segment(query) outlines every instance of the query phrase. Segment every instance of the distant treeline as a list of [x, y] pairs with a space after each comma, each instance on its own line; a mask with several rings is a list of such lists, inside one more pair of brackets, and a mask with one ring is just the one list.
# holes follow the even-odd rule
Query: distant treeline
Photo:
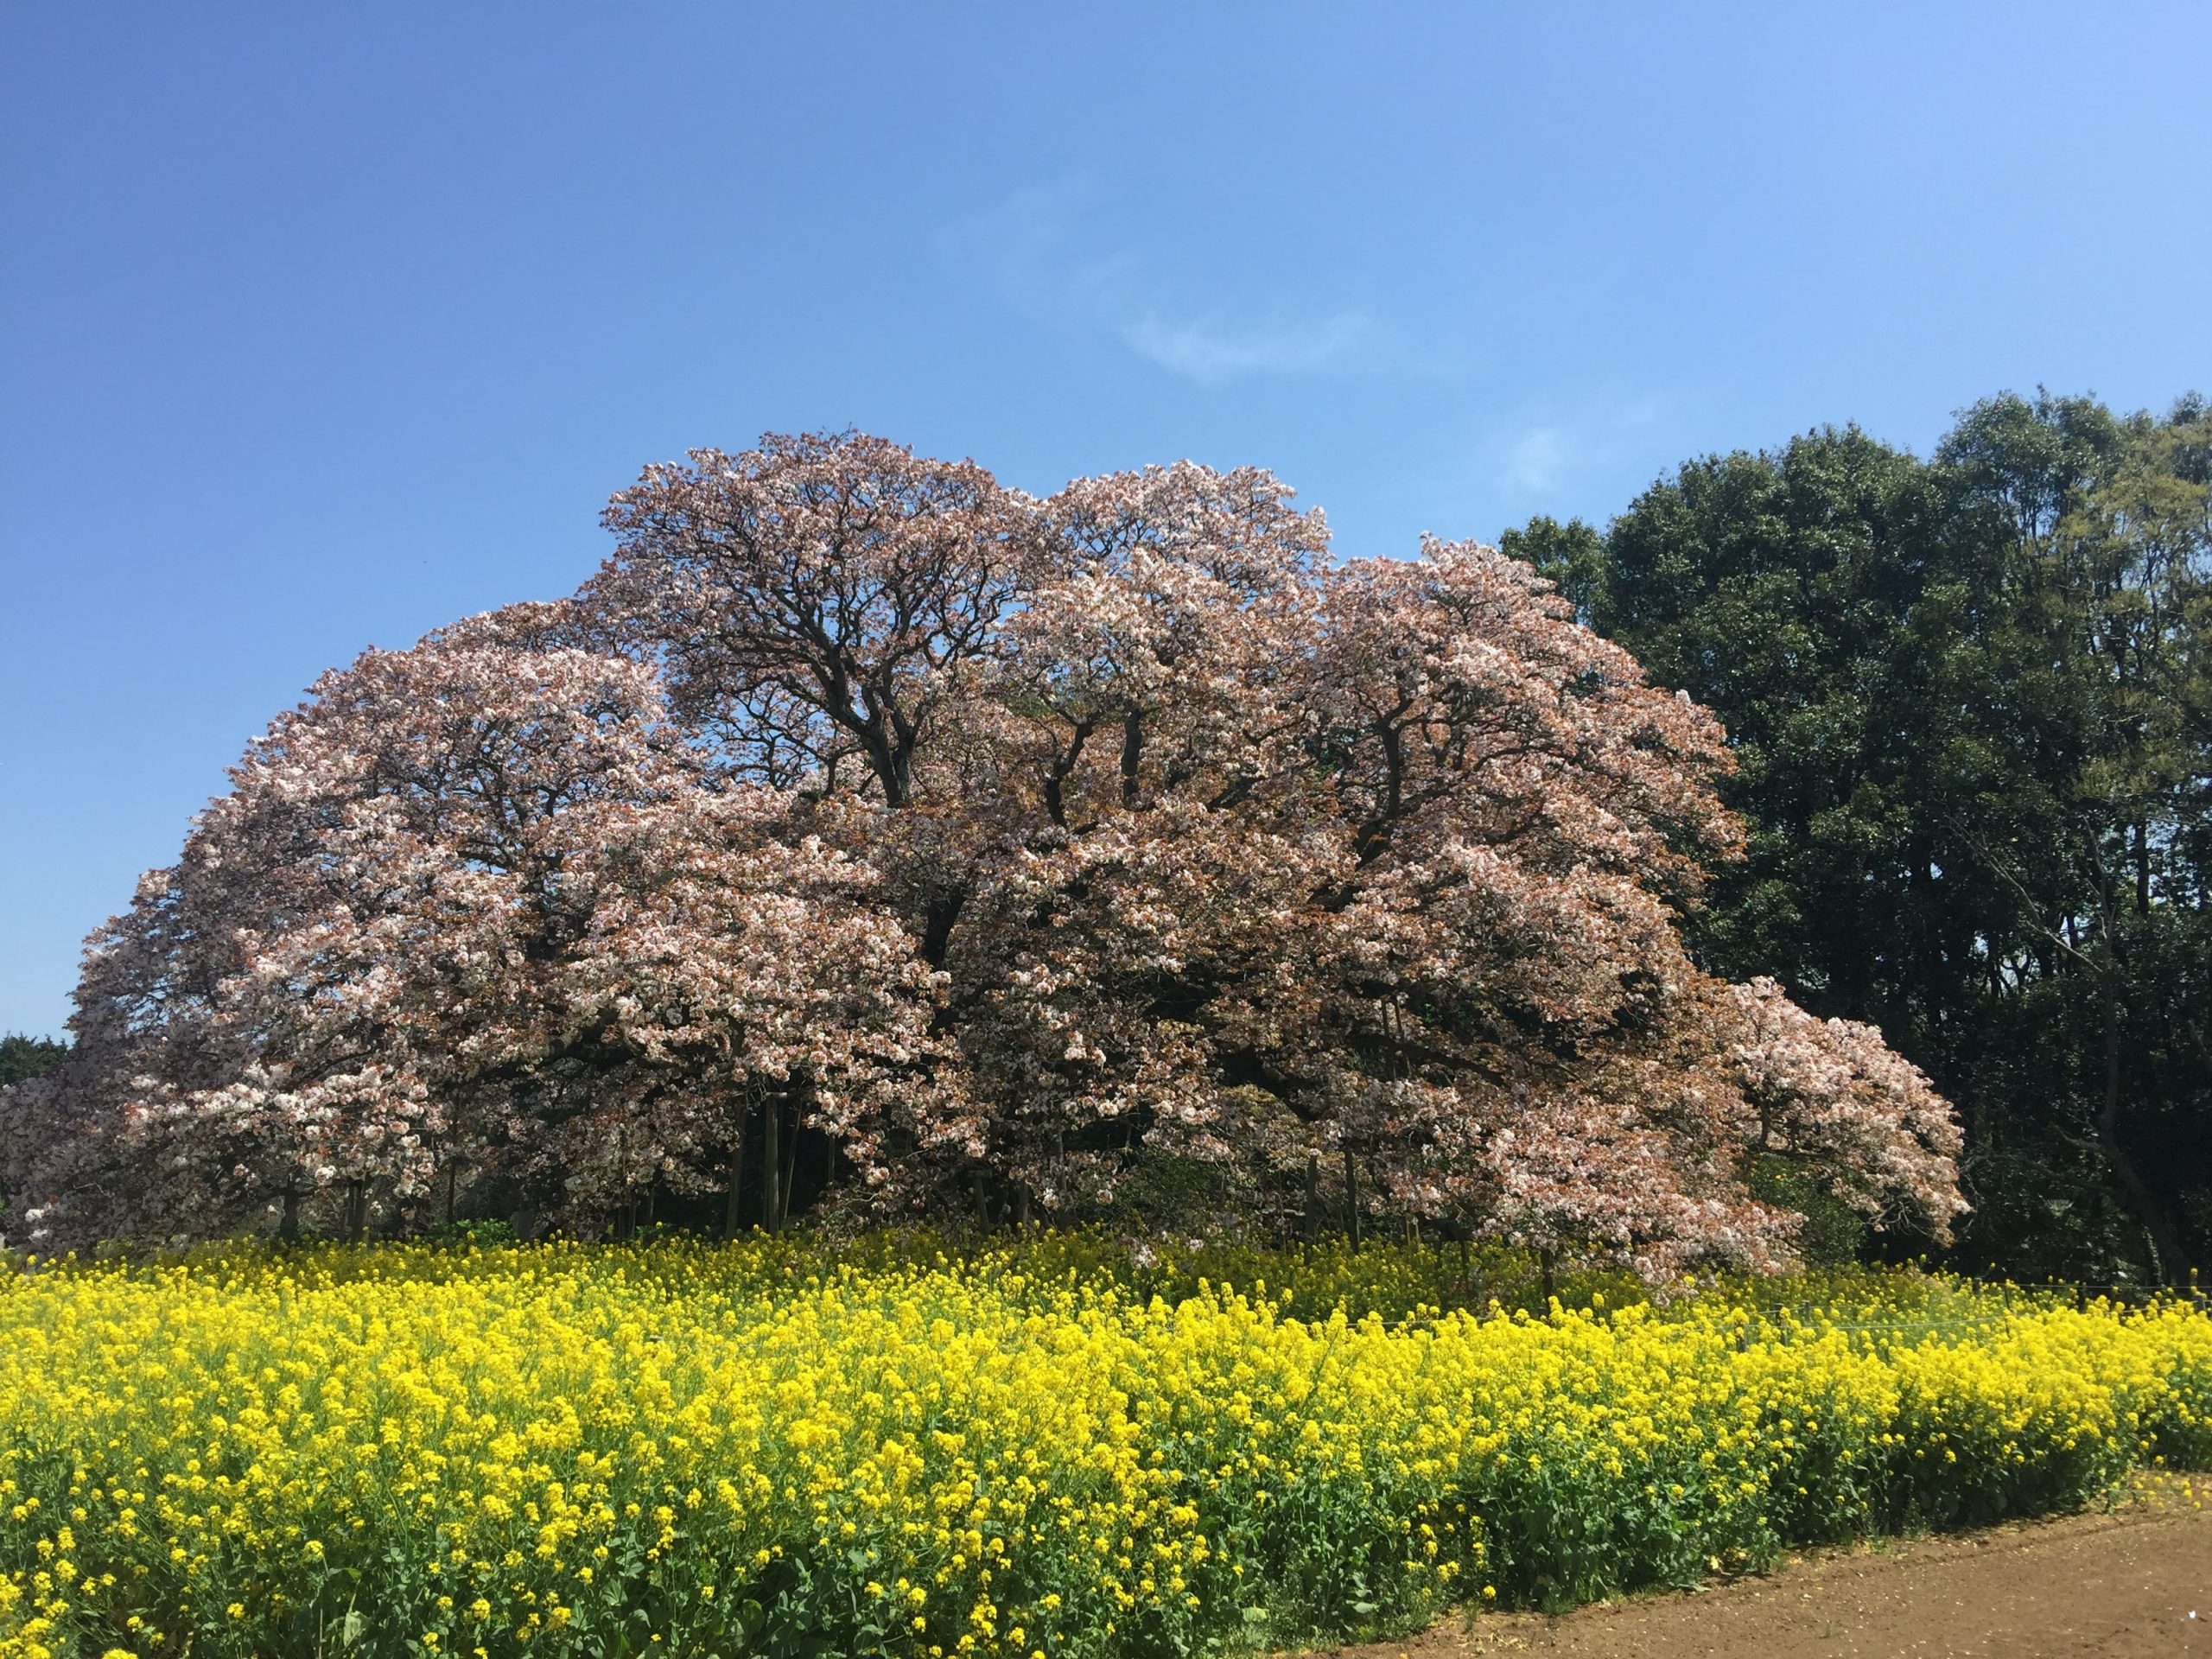
[[1774, 452], [1705, 457], [1654, 484], [1604, 530], [1539, 517], [1503, 543], [1555, 577], [1592, 627], [1631, 649], [1655, 678], [1713, 708], [1728, 725], [1739, 769], [1725, 791], [1751, 832], [1748, 858], [1720, 868], [1693, 946], [1706, 968], [1728, 979], [1771, 975], [1814, 1012], [1873, 1022], [1956, 1103], [1967, 1131], [1965, 1265], [2014, 1271], [2182, 1275], [2212, 1255], [2212, 439], [2205, 400], [2184, 397], [2163, 417], [2043, 393], [1993, 397], [1967, 410], [1926, 460], [1851, 428], [1816, 429]]
[[0, 1088], [44, 1074], [58, 1063], [67, 1052], [67, 1044], [54, 1039], [15, 1033], [0, 1036]]

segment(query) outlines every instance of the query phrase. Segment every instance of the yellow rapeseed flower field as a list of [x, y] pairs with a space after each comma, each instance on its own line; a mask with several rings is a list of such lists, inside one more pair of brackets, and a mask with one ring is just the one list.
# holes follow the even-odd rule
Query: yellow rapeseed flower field
[[1722, 1286], [1657, 1308], [1592, 1280], [1547, 1318], [1420, 1301], [1441, 1258], [1417, 1248], [1236, 1255], [1226, 1279], [1103, 1266], [1104, 1247], [1051, 1241], [964, 1255], [766, 1243], [716, 1247], [673, 1241], [636, 1246], [220, 1248], [163, 1262], [20, 1265], [0, 1281], [0, 1656], [860, 1654], [1037, 1656], [1193, 1653], [1412, 1619], [1461, 1599], [1567, 1600], [1766, 1559], [1788, 1546], [1910, 1524], [1943, 1525], [2075, 1505], [2114, 1491], [2138, 1465], [2212, 1463], [2212, 1319], [2176, 1301], [2130, 1312], [1902, 1273]]

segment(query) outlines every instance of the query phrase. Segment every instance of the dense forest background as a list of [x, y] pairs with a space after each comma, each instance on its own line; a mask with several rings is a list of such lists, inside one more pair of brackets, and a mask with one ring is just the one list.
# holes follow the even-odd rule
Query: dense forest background
[[2202, 397], [2183, 397], [2164, 416], [2117, 415], [2093, 397], [1998, 396], [1971, 407], [1926, 460], [1851, 428], [1815, 430], [1777, 451], [1694, 460], [1645, 492], [1605, 530], [1538, 518], [1502, 543], [1556, 578], [1591, 626], [1631, 649], [1655, 678], [1711, 707], [1726, 723], [1740, 768], [1726, 791], [1750, 830], [1748, 859], [1719, 869], [1694, 946], [1706, 967], [1728, 978], [1770, 974], [1812, 1011], [1874, 1022], [1956, 1103], [1967, 1133], [1962, 1267], [2103, 1278], [2183, 1277], [2212, 1250], [2212, 419]]
[[[1633, 651], [1655, 679], [1712, 708], [1727, 724], [1738, 766], [1726, 791], [1749, 829], [1749, 856], [1719, 868], [1692, 938], [1702, 966], [1731, 981], [1770, 975], [1813, 1012], [1874, 1023], [1957, 1104], [1967, 1135], [1963, 1181], [1974, 1207], [1954, 1259], [1967, 1268], [2132, 1281], [2182, 1279], [2212, 1254], [2212, 410], [2193, 395], [2160, 417], [2041, 393], [1976, 404], [1924, 460], [1851, 427], [1812, 431], [1777, 451], [1693, 460], [1649, 488], [1605, 529], [1539, 517], [1500, 543], [1555, 579], [1591, 627]], [[47, 1039], [0, 1039], [0, 1085], [38, 1074], [67, 1051]]]

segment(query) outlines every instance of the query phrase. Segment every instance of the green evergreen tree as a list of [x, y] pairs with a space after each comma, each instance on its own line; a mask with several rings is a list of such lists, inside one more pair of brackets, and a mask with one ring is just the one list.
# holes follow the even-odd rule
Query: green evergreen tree
[[2093, 399], [2005, 397], [1974, 405], [1927, 461], [1850, 429], [1815, 430], [1771, 453], [1694, 460], [1640, 496], [1605, 531], [1539, 518], [1504, 542], [1554, 578], [1586, 620], [1728, 722], [1739, 767], [1729, 792], [1749, 831], [1745, 861], [1718, 870], [1696, 944], [1708, 966], [1732, 977], [1771, 973], [1817, 1012], [1876, 1022], [1959, 1103], [1969, 1129], [1968, 1184], [1977, 1207], [1965, 1248], [2024, 1271], [2180, 1274], [2212, 1244], [2212, 693], [2208, 693], [2208, 578], [2212, 573], [2212, 427], [2201, 400], [2185, 399], [2165, 418], [2116, 416]]
[[33, 1078], [54, 1068], [68, 1052], [68, 1044], [51, 1039], [33, 1037], [18, 1033], [10, 1033], [0, 1037], [0, 1088]]

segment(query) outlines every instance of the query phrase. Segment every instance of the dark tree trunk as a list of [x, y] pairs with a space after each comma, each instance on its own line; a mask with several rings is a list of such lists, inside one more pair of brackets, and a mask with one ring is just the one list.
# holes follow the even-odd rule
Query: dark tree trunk
[[626, 1126], [618, 1130], [617, 1181], [620, 1200], [611, 1222], [612, 1230], [616, 1239], [627, 1239], [632, 1230], [632, 1201], [628, 1185], [627, 1139]]
[[779, 1178], [779, 1191], [778, 1203], [779, 1224], [787, 1223], [791, 1214], [800, 1134], [799, 1115], [795, 1103], [791, 1109], [791, 1120], [785, 1127], [781, 1170]]
[[749, 1107], [741, 1107], [728, 1165], [728, 1185], [723, 1220], [724, 1240], [736, 1240], [741, 1230], [740, 1206], [745, 1159], [745, 1143], [750, 1113]]
[[299, 1236], [299, 1192], [296, 1187], [288, 1187], [283, 1196], [283, 1207], [279, 1230], [279, 1237], [287, 1242], [296, 1241]]
[[1356, 1160], [1350, 1145], [1344, 1148], [1344, 1167], [1345, 1198], [1347, 1207], [1347, 1233], [1351, 1248], [1356, 1251], [1361, 1248], [1361, 1223]]
[[967, 893], [963, 891], [931, 903], [926, 911], [921, 950], [924, 961], [932, 969], [943, 968], [949, 951], [950, 937], [966, 901]]
[[1044, 787], [1044, 797], [1048, 812], [1055, 824], [1062, 828], [1066, 827], [1064, 792], [1065, 779], [1073, 773], [1096, 722], [1095, 717], [1076, 723], [1066, 752], [1056, 759], [1046, 777]]
[[2192, 1265], [2181, 1236], [2165, 1206], [2142, 1174], [2120, 1138], [2122, 1039], [2119, 976], [2108, 907], [2106, 916], [2101, 977], [2105, 1044], [2102, 1100], [2095, 1126], [2095, 1141], [2099, 1152], [2113, 1174], [2126, 1203], [2149, 1234], [2162, 1277], [2166, 1283], [2187, 1282]]
[[2118, 898], [2109, 868], [2100, 856], [2096, 861], [2101, 903], [2100, 978], [2105, 1042], [2103, 1096], [2096, 1127], [2096, 1141], [2127, 1203], [2150, 1235], [2160, 1273], [2167, 1282], [2186, 1281], [2192, 1266], [2179, 1231], [2164, 1205], [2143, 1177], [2120, 1138], [2122, 1043], [2119, 943], [2116, 934]]
[[764, 1112], [764, 1153], [762, 1166], [762, 1230], [772, 1236], [780, 1231], [779, 1178], [781, 1163], [779, 1141], [780, 1102], [772, 1099], [766, 1103]]

